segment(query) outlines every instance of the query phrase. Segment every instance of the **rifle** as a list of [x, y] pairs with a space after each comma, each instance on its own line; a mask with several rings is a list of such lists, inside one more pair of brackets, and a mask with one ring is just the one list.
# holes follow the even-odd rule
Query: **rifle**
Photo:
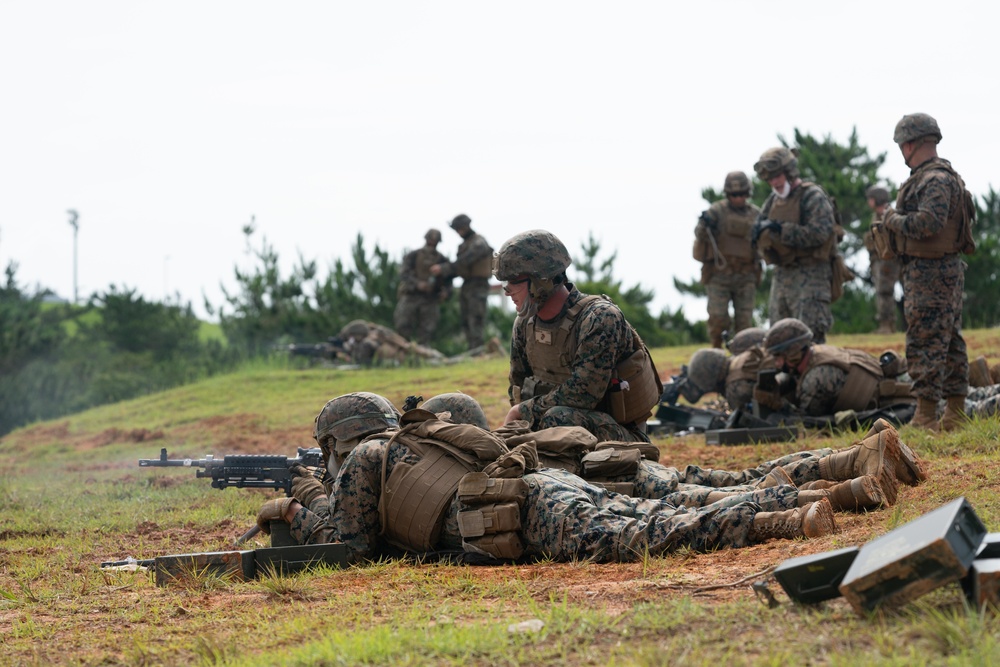
[[665, 403], [671, 406], [675, 406], [688, 380], [688, 367], [683, 365], [679, 374], [673, 375], [668, 382], [663, 384], [663, 390], [660, 400], [661, 404]]
[[[210, 478], [212, 488], [223, 489], [230, 487], [243, 488], [266, 488], [284, 491], [291, 498], [293, 475], [291, 469], [296, 466], [303, 466], [312, 469], [315, 477], [321, 480], [330, 472], [334, 477], [338, 470], [328, 471], [324, 461], [322, 451], [319, 447], [307, 448], [299, 447], [295, 459], [279, 455], [226, 455], [220, 460], [209, 454], [203, 459], [168, 459], [166, 448], [162, 448], [159, 459], [139, 459], [139, 467], [196, 467], [196, 478]], [[237, 540], [237, 546], [258, 533], [259, 527], [255, 526]], [[282, 521], [280, 526], [275, 528], [288, 528]], [[272, 532], [272, 545], [275, 536]]]

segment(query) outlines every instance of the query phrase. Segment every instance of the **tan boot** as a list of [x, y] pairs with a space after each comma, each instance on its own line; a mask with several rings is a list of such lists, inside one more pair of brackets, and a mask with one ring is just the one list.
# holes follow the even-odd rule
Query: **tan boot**
[[839, 481], [821, 479], [804, 483], [798, 486], [799, 490], [821, 490], [830, 488], [840, 483]]
[[805, 506], [779, 512], [759, 512], [755, 515], [749, 535], [750, 542], [757, 543], [773, 538], [793, 539], [799, 537], [817, 537], [832, 534], [836, 529], [832, 506], [828, 499], [824, 498]]
[[785, 470], [780, 467], [776, 467], [769, 472], [755, 483], [755, 488], [770, 488], [783, 485], [796, 486], [794, 482]]
[[876, 509], [885, 504], [885, 496], [876, 478], [872, 476], [864, 476], [839, 483], [827, 489], [799, 491], [798, 498], [798, 506], [803, 506], [811, 502], [817, 501], [824, 497], [828, 498], [834, 511], [855, 511], [867, 509]]
[[965, 396], [958, 395], [946, 397], [946, 407], [940, 423], [941, 430], [946, 432], [956, 430], [967, 424], [969, 420], [965, 412]]
[[894, 430], [885, 430], [868, 437], [846, 450], [841, 450], [819, 460], [819, 471], [822, 479], [844, 481], [868, 475], [876, 477], [883, 493], [886, 505], [894, 505], [897, 497], [898, 484], [895, 472], [896, 468], [902, 465], [898, 436]]
[[931, 399], [927, 399], [919, 398], [916, 411], [913, 418], [909, 423], [913, 426], [933, 432], [938, 432], [940, 428], [937, 416], [937, 402]]
[[990, 372], [991, 384], [1000, 384], [1000, 363], [996, 363], [990, 367]]
[[984, 356], [980, 356], [969, 362], [968, 381], [969, 385], [973, 387], [985, 387], [993, 384], [991, 376], [989, 364]]
[[877, 419], [863, 439], [867, 438], [877, 433], [886, 432], [892, 433], [900, 452], [900, 465], [896, 466], [895, 473], [898, 481], [911, 486], [915, 486], [920, 482], [927, 479], [926, 467], [924, 463], [911, 448], [899, 439], [897, 430], [886, 419]]

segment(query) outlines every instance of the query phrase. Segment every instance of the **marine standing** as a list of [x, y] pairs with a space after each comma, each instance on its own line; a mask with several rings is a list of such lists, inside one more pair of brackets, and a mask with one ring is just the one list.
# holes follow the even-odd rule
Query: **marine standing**
[[472, 230], [470, 217], [465, 214], [459, 214], [449, 224], [463, 239], [460, 245], [454, 262], [444, 262], [431, 266], [430, 270], [433, 275], [448, 278], [456, 276], [463, 278], [460, 293], [460, 310], [463, 330], [469, 350], [483, 346], [489, 287], [489, 279], [491, 274], [493, 249], [482, 236]]
[[[876, 249], [870, 228], [863, 237], [864, 244], [869, 253], [871, 278], [875, 291], [877, 328], [876, 334], [890, 334], [896, 331], [896, 304], [894, 292], [895, 286], [899, 279], [900, 268], [898, 258], [882, 259]], [[889, 193], [887, 189], [877, 186], [871, 186], [866, 192], [867, 204], [873, 212], [872, 223], [880, 221], [889, 203]]]
[[[881, 223], [874, 226], [875, 239], [883, 256], [896, 256], [900, 259], [906, 325], [906, 359], [918, 405], [912, 424], [932, 431], [955, 429], [964, 423], [969, 366], [966, 344], [961, 332], [964, 282], [966, 265], [960, 254], [971, 254], [975, 248], [971, 232], [976, 209], [962, 179], [949, 162], [937, 156], [937, 145], [943, 137], [937, 121], [925, 113], [907, 114], [896, 124], [893, 138], [912, 173], [899, 191], [895, 208], [887, 210]], [[942, 397], [946, 399], [946, 408], [939, 423], [935, 407]]]
[[831, 307], [833, 271], [831, 260], [837, 256], [837, 236], [833, 204], [820, 186], [801, 180], [795, 153], [786, 147], [775, 147], [765, 151], [753, 167], [760, 178], [768, 182], [773, 190], [765, 201], [754, 228], [753, 237], [765, 261], [775, 266], [769, 301], [769, 315], [771, 324], [788, 317], [795, 317], [808, 325], [817, 343], [823, 343], [833, 322]]
[[409, 252], [403, 258], [397, 295], [398, 299], [394, 314], [394, 325], [398, 333], [411, 340], [415, 340], [422, 345], [430, 346], [439, 320], [441, 303], [450, 295], [451, 289], [450, 280], [431, 274], [431, 266], [449, 261], [447, 257], [438, 251], [437, 247], [443, 237], [438, 229], [429, 229], [425, 235], [425, 246]]
[[[735, 171], [727, 174], [724, 183], [725, 200], [716, 201], [701, 214], [695, 230], [695, 259], [703, 263], [701, 278], [708, 297], [708, 326], [711, 345], [716, 348], [723, 347], [723, 332], [728, 330], [731, 335], [751, 326], [755, 292], [761, 276], [761, 265], [759, 256], [751, 241], [751, 233], [760, 209], [748, 201], [751, 191], [750, 181], [743, 171]], [[730, 301], [733, 307], [733, 319], [730, 318]]]

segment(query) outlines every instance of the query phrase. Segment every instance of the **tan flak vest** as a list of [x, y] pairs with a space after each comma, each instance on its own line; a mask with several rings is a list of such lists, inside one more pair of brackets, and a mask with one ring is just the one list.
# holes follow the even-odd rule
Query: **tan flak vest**
[[[379, 501], [382, 534], [390, 543], [411, 551], [426, 552], [433, 550], [439, 540], [446, 512], [455, 498], [461, 478], [470, 472], [477, 472], [509, 450], [499, 436], [474, 426], [441, 421], [426, 411], [418, 410], [406, 413], [401, 420], [424, 419], [420, 421], [408, 423], [395, 433], [387, 444], [383, 455], [382, 490]], [[398, 462], [386, 478], [389, 448], [393, 442], [400, 442], [421, 460], [415, 464]]]
[[[487, 279], [491, 277], [492, 273], [493, 254], [492, 249], [486, 255], [459, 273], [459, 276], [464, 279]], [[470, 245], [476, 240], [482, 240], [484, 244], [486, 243], [484, 239], [474, 232], [473, 235], [463, 241], [458, 250], [458, 254], [461, 255], [464, 247]]]
[[827, 345], [814, 345], [804, 374], [817, 367], [825, 365], [835, 366], [847, 374], [844, 386], [833, 408], [835, 412], [843, 410], [866, 410], [878, 407], [880, 397], [879, 392], [880, 384], [884, 377], [877, 359], [860, 350], [845, 349]]
[[[712, 262], [716, 271], [727, 273], [749, 273], [755, 271], [756, 259], [751, 240], [751, 234], [758, 210], [748, 204], [742, 211], [735, 210], [726, 200], [712, 205], [710, 210], [718, 219], [718, 232], [714, 235], [722, 260], [717, 259], [711, 244], [707, 244], [705, 256], [703, 262]], [[725, 263], [720, 267], [720, 261]]]
[[[521, 389], [521, 397], [525, 399], [547, 393], [570, 378], [578, 344], [577, 320], [584, 309], [598, 300], [611, 301], [605, 295], [586, 295], [570, 307], [555, 329], [537, 324], [537, 317], [528, 318], [525, 327], [526, 354], [533, 375], [525, 379]], [[659, 400], [663, 387], [647, 349], [635, 329], [630, 326], [634, 346], [626, 358], [617, 360], [611, 386], [595, 409], [611, 414], [619, 423], [629, 423], [646, 417]], [[628, 391], [613, 391], [622, 384], [617, 380], [627, 380]]]
[[[764, 358], [763, 353], [758, 349], [751, 349], [730, 358], [725, 383], [727, 386], [734, 382], [745, 381], [756, 382], [758, 371], [764, 368], [763, 362]], [[773, 367], [773, 362], [766, 367]]]
[[[940, 231], [927, 238], [917, 239], [898, 234], [892, 234], [893, 249], [897, 255], [929, 259], [939, 259], [948, 255], [960, 253], [971, 254], [976, 249], [971, 230], [975, 214], [975, 206], [963, 180], [947, 161], [939, 159], [932, 159], [919, 166], [903, 186], [898, 194], [897, 201], [903, 207], [912, 196], [912, 192], [922, 184], [924, 173], [936, 169], [944, 171], [957, 180], [961, 189], [957, 203], [952, 208], [948, 219]], [[915, 212], [901, 209], [900, 213], [905, 214]]]
[[[770, 264], [777, 264], [781, 266], [801, 264], [814, 264], [828, 261], [836, 254], [837, 232], [833, 230], [829, 238], [821, 245], [809, 248], [796, 248], [787, 246], [781, 243], [780, 236], [769, 231], [764, 232], [759, 243], [766, 261]], [[801, 203], [807, 189], [822, 187], [810, 182], [801, 182], [786, 200], [773, 196], [767, 218], [774, 221], [801, 224]]]

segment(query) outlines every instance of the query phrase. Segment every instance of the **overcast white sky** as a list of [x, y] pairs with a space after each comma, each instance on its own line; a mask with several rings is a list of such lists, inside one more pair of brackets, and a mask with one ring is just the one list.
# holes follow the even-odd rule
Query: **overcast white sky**
[[[73, 235], [66, 209], [79, 211], [78, 288], [81, 299], [114, 283], [136, 289], [152, 301], [180, 294], [182, 301], [222, 303], [221, 284], [234, 288], [233, 266], [248, 266], [241, 229], [252, 217], [289, 267], [300, 253], [324, 267], [348, 255], [357, 233], [397, 255], [420, 244], [428, 226], [444, 231], [443, 251], [452, 255], [459, 241], [446, 222], [462, 211], [495, 247], [517, 232], [543, 227], [559, 235], [576, 257], [589, 232], [618, 257], [617, 278], [655, 290], [654, 310], [682, 305], [671, 279], [698, 275], [689, 250], [703, 186], [721, 187], [726, 171], [750, 171], [761, 152], [795, 129], [844, 141], [854, 126], [872, 153], [889, 152], [883, 176], [900, 184], [908, 172], [890, 136], [902, 114], [921, 110], [936, 116], [944, 134], [939, 153], [953, 162], [975, 195], [998, 186], [1000, 63], [996, 40], [1000, 4], [968, 1], [810, 2], [472, 2], [69, 2], [0, 0], [0, 263], [19, 262], [18, 281], [73, 298]], [[704, 317], [704, 302], [688, 302], [688, 315]]]

